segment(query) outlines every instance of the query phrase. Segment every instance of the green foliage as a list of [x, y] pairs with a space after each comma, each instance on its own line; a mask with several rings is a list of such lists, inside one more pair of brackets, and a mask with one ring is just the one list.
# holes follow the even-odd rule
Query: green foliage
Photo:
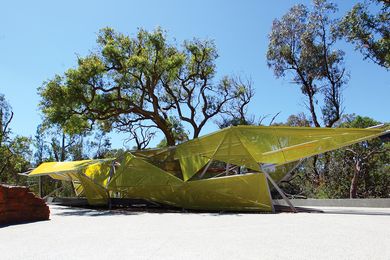
[[[340, 36], [355, 45], [355, 49], [360, 51], [363, 55], [364, 59], [369, 59], [379, 65], [388, 69], [390, 68], [390, 2], [385, 0], [370, 0], [355, 4], [351, 10], [345, 15], [339, 25], [338, 31]], [[372, 12], [373, 9], [378, 11], [375, 13]]]
[[244, 125], [255, 125], [255, 122], [251, 119], [253, 118], [230, 117], [232, 118], [227, 117], [229, 118], [224, 118], [219, 122], [218, 123], [218, 127], [221, 129], [231, 126]]
[[30, 146], [31, 142], [30, 138], [19, 136], [13, 137], [10, 127], [11, 122], [13, 118], [13, 114], [12, 109], [1, 93], [0, 95], [0, 183], [13, 184], [25, 184], [26, 178], [17, 174], [19, 173], [27, 171], [30, 166], [29, 160], [30, 162], [31, 153]]
[[[297, 194], [303, 194], [308, 197], [317, 198], [348, 198], [352, 197], [369, 198], [373, 198], [382, 197], [386, 198], [390, 196], [390, 143], [384, 143], [378, 138], [372, 140], [363, 142], [341, 149], [328, 153], [328, 159], [324, 156], [319, 157], [319, 165], [327, 164], [328, 171], [321, 182], [318, 177], [313, 175], [311, 159], [306, 160], [305, 164], [301, 167], [294, 178], [286, 188], [290, 193]], [[345, 115], [337, 127], [354, 128], [365, 128], [380, 124], [372, 118], [353, 115]], [[354, 176], [357, 182], [353, 184]]]
[[311, 120], [309, 120], [305, 114], [301, 112], [296, 115], [290, 115], [285, 123], [281, 122], [282, 123], [275, 123], [272, 125], [277, 126], [282, 126], [301, 127], [308, 127], [312, 126], [312, 124]]
[[314, 0], [313, 7], [310, 11], [305, 5], [300, 4], [293, 7], [280, 19], [274, 20], [271, 33], [269, 35], [269, 42], [267, 54], [267, 65], [272, 68], [276, 77], [287, 77], [292, 74], [292, 82], [301, 88], [302, 94], [306, 96], [307, 100], [305, 104], [310, 112], [313, 123], [316, 127], [321, 126], [317, 114], [318, 105], [321, 111], [324, 124], [329, 127], [339, 120], [342, 110], [341, 104], [342, 96], [342, 89], [348, 78], [343, 62], [344, 58], [344, 52], [335, 47], [337, 37], [335, 28], [336, 20], [330, 18], [337, 10], [336, 6], [324, 0]]
[[193, 137], [197, 137], [205, 124], [209, 119], [226, 112], [229, 104], [238, 100], [249, 91], [248, 87], [238, 84], [226, 77], [215, 84], [213, 80], [215, 75], [215, 61], [218, 56], [215, 45], [213, 41], [195, 39], [183, 42], [182, 49], [168, 42], [165, 32], [159, 28], [152, 32], [140, 29], [134, 38], [117, 32], [110, 28], [104, 28], [99, 32], [97, 40], [98, 49], [85, 57], [79, 57], [77, 67], [68, 70], [62, 75], [56, 75], [52, 80], [45, 82], [39, 90], [42, 99], [40, 105], [47, 122], [58, 124], [69, 134], [82, 133], [87, 131], [96, 123], [104, 132], [114, 129], [127, 132], [137, 126], [149, 125], [158, 129], [164, 134], [169, 145], [175, 144], [175, 131], [174, 126], [171, 122], [173, 118], [189, 125], [193, 130]]
[[[109, 138], [103, 133], [98, 131], [93, 134], [67, 134], [58, 126], [39, 125], [38, 127], [32, 143], [35, 149], [34, 158], [33, 157], [35, 167], [39, 166], [42, 162], [76, 160], [81, 160], [93, 158], [106, 158], [112, 156], [111, 145]], [[62, 189], [52, 195], [63, 196], [74, 196], [72, 184], [68, 182], [55, 180], [47, 176], [42, 176], [41, 184], [42, 186], [42, 195], [46, 196], [54, 190], [61, 187]], [[28, 178], [28, 184], [34, 192], [38, 194], [38, 178]]]
[[[364, 128], [377, 124], [373, 119], [351, 115], [342, 117], [342, 90], [349, 79], [344, 64], [344, 51], [337, 49], [336, 44], [341, 35], [346, 36], [348, 41], [355, 43], [357, 48], [367, 57], [386, 67], [389, 53], [389, 24], [388, 1], [374, 1], [383, 5], [376, 15], [369, 14], [367, 2], [363, 4], [357, 4], [351, 12], [341, 21], [331, 18], [337, 10], [336, 5], [324, 0], [314, 0], [312, 9], [301, 4], [293, 7], [280, 19], [276, 19], [273, 23], [268, 45], [267, 58], [268, 67], [272, 68], [276, 77], [291, 77], [293, 83], [300, 87], [302, 93], [306, 98], [305, 104], [311, 116], [310, 121], [303, 115], [290, 117], [286, 123], [279, 123], [275, 125], [306, 126], [321, 126], [318, 114], [320, 110], [323, 123], [326, 127], [351, 127]], [[352, 146], [346, 149], [333, 152], [307, 159], [294, 178], [284, 187], [291, 193], [323, 198], [350, 197], [389, 196], [388, 173], [388, 147], [378, 139]]]
[[[175, 142], [176, 143], [181, 143], [189, 140], [189, 136], [188, 138], [189, 133], [186, 131], [184, 127], [180, 121], [173, 117], [172, 116], [169, 120], [171, 129], [173, 129], [173, 134]], [[157, 144], [157, 148], [161, 148], [169, 146], [167, 142], [166, 138], [164, 138]]]
[[34, 158], [34, 163], [36, 166], [43, 162], [52, 161], [83, 160], [93, 158], [106, 158], [106, 154], [108, 154], [111, 148], [110, 138], [102, 131], [96, 130], [87, 133], [79, 134], [72, 134], [66, 133], [64, 129], [57, 125], [53, 125], [51, 126], [42, 124], [38, 126], [34, 137], [33, 144], [35, 149]]

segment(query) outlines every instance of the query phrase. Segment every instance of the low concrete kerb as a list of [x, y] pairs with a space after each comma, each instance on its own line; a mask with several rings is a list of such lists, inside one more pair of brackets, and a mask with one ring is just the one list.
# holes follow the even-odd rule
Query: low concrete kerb
[[[298, 206], [308, 207], [312, 206], [327, 207], [359, 207], [382, 208], [390, 208], [390, 198], [383, 198], [379, 199], [292, 199], [290, 200], [294, 206]], [[283, 200], [273, 200], [274, 205], [278, 205], [287, 206], [287, 203]]]

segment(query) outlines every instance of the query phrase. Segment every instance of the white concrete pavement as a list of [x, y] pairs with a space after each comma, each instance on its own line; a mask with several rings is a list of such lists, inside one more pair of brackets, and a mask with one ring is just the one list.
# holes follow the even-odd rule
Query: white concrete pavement
[[390, 208], [323, 208], [327, 213], [235, 214], [199, 213], [162, 213], [94, 210], [56, 206], [51, 206], [51, 220], [47, 221], [8, 226], [0, 228], [0, 260], [11, 259], [390, 259]]

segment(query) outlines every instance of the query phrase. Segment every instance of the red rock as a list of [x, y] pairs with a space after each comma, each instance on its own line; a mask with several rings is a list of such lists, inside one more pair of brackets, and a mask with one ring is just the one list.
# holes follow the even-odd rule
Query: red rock
[[40, 198], [36, 197], [33, 193], [31, 193], [27, 187], [23, 187], [11, 186], [0, 185], [0, 225], [34, 221], [47, 220], [49, 219], [50, 211], [48, 207], [44, 201]]

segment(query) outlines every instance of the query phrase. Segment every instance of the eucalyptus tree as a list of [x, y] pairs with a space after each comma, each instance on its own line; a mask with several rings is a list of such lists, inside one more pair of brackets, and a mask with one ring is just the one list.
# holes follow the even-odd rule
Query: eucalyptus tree
[[31, 141], [29, 138], [21, 136], [13, 136], [11, 130], [10, 126], [12, 122], [14, 115], [12, 108], [5, 98], [4, 95], [0, 94], [0, 183], [17, 184], [22, 184], [22, 177], [16, 174], [21, 172], [26, 171], [30, 166], [29, 160], [31, 156], [31, 152], [30, 147]]
[[341, 36], [354, 45], [356, 50], [360, 51], [363, 55], [364, 59], [368, 59], [385, 68], [390, 70], [390, 1], [386, 0], [369, 0], [371, 1], [366, 1], [355, 4], [351, 10], [344, 16], [339, 25], [339, 32]]
[[57, 75], [45, 83], [38, 89], [42, 99], [40, 105], [45, 116], [47, 122], [59, 124], [68, 132], [79, 132], [86, 131], [97, 124], [106, 131], [114, 129], [121, 131], [129, 131], [133, 125], [140, 125], [147, 126], [157, 129], [163, 133], [168, 145], [175, 145], [175, 126], [174, 122], [179, 121], [191, 130], [193, 138], [198, 137], [205, 124], [211, 119], [220, 115], [228, 113], [230, 105], [235, 102], [239, 102], [242, 96], [253, 92], [252, 88], [227, 76], [215, 80], [217, 51], [213, 41], [195, 39], [188, 41], [184, 41], [181, 47], [169, 42], [165, 32], [159, 28], [151, 32], [140, 29], [134, 38], [108, 28], [104, 28], [99, 33], [97, 39], [97, 49], [84, 57], [78, 57], [77, 67], [68, 69], [63, 75]]
[[310, 112], [313, 123], [316, 127], [321, 127], [321, 122], [318, 110], [320, 110], [323, 123], [326, 127], [331, 127], [339, 120], [343, 110], [342, 105], [342, 94], [343, 86], [347, 83], [348, 77], [343, 63], [344, 57], [344, 52], [336, 47], [337, 35], [335, 30], [336, 20], [331, 18], [337, 9], [335, 5], [323, 0], [314, 0], [312, 10], [302, 4], [293, 6], [282, 18], [274, 20], [269, 38], [269, 42], [267, 54], [267, 62], [269, 67], [273, 69], [274, 73], [277, 78], [283, 77], [290, 80], [300, 88], [302, 93], [305, 97], [305, 104]]
[[[342, 100], [342, 91], [348, 80], [348, 74], [344, 66], [344, 52], [336, 47], [338, 37], [337, 28], [338, 20], [332, 18], [337, 10], [336, 5], [325, 0], [314, 0], [312, 8], [300, 4], [293, 6], [282, 18], [273, 20], [272, 29], [269, 35], [269, 41], [267, 53], [267, 63], [277, 78], [285, 78], [292, 81], [301, 91], [305, 98], [304, 103], [311, 116], [310, 120], [315, 127], [332, 127], [341, 117], [343, 111]], [[317, 184], [321, 185], [325, 180], [325, 173], [328, 172], [329, 155], [325, 154], [324, 160], [318, 160], [319, 156], [314, 156], [312, 160], [312, 172]]]
[[[379, 138], [352, 145], [346, 148], [330, 152], [331, 158], [329, 162], [329, 171], [327, 175], [327, 180], [325, 184], [322, 188], [327, 197], [334, 198], [357, 198], [388, 197], [390, 190], [390, 164], [390, 144]], [[358, 116], [354, 115], [344, 115], [341, 120], [337, 123], [336, 127], [353, 128], [367, 128], [381, 123], [369, 117]]]

